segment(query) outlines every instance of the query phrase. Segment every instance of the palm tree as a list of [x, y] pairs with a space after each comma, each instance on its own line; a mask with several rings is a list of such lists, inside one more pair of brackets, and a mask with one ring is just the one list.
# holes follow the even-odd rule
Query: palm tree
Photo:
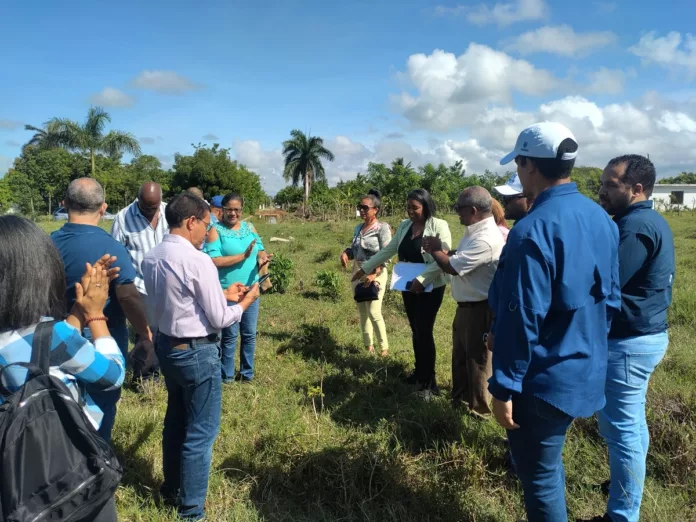
[[304, 209], [306, 214], [312, 180], [325, 180], [325, 172], [322, 160], [334, 161], [334, 154], [324, 147], [322, 138], [305, 134], [299, 130], [291, 130], [291, 139], [283, 141], [283, 154], [285, 162], [284, 177], [286, 181], [292, 181], [293, 186], [298, 184], [301, 179], [304, 184]]
[[53, 118], [44, 124], [44, 128], [39, 128], [29, 125], [25, 125], [26, 130], [35, 131], [34, 135], [27, 144], [43, 148], [52, 148], [59, 147], [72, 150], [88, 151], [91, 159], [91, 175], [95, 176], [95, 153], [103, 152], [110, 156], [125, 152], [138, 156], [141, 152], [138, 140], [130, 133], [113, 130], [104, 135], [104, 126], [112, 121], [108, 113], [99, 107], [91, 107], [88, 112], [86, 121], [82, 125], [72, 120], [64, 118]]

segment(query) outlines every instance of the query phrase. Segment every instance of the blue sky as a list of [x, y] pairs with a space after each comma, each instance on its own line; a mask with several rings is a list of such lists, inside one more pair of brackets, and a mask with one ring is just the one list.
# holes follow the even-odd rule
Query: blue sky
[[696, 168], [696, 42], [688, 32], [696, 14], [696, 2], [683, 0], [671, 3], [651, 1], [567, 2], [537, 0], [465, 1], [284, 2], [276, 1], [245, 2], [79, 1], [29, 3], [10, 0], [0, 4], [0, 69], [6, 73], [0, 85], [0, 175], [4, 173], [30, 134], [22, 129], [24, 122], [38, 125], [55, 115], [81, 120], [91, 103], [103, 105], [112, 115], [114, 128], [130, 131], [142, 140], [143, 152], [159, 156], [168, 167], [175, 152], [191, 152], [190, 143], [219, 142], [241, 161], [258, 171], [271, 194], [282, 186], [279, 146], [293, 127], [323, 136], [338, 158], [326, 170], [331, 182], [353, 176], [370, 161], [386, 161], [402, 155], [416, 164], [463, 159], [469, 172], [498, 168], [494, 161], [514, 144], [514, 137], [525, 125], [542, 118], [562, 120], [575, 132], [581, 146], [580, 163], [602, 166], [613, 155], [626, 152], [650, 152], [663, 176]]

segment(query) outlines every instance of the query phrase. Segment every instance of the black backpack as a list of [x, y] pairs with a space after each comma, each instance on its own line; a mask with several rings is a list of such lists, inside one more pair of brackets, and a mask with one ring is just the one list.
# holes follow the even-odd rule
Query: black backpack
[[111, 447], [97, 433], [80, 404], [74, 400], [69, 390], [60, 379], [49, 375], [50, 345], [55, 321], [40, 323], [34, 333], [31, 363], [13, 363], [28, 369], [27, 382], [15, 393], [10, 392], [3, 383], [2, 374], [12, 364], [0, 369], [0, 390], [6, 402], [0, 405], [0, 519], [4, 522], [32, 522], [92, 520], [112, 497], [122, 477], [122, 468]]

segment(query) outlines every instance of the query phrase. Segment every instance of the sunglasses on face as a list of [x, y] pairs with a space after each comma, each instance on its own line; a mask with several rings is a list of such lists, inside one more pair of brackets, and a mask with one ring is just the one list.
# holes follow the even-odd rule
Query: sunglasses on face
[[518, 195], [507, 196], [503, 196], [503, 202], [506, 203], [525, 197], [523, 194], [516, 194]]
[[223, 208], [223, 213], [227, 214], [231, 214], [235, 213], [237, 214], [241, 214], [242, 210], [241, 208]]
[[366, 212], [368, 211], [372, 208], [375, 208], [367, 205], [364, 205], [358, 204], [356, 207], [357, 210]]

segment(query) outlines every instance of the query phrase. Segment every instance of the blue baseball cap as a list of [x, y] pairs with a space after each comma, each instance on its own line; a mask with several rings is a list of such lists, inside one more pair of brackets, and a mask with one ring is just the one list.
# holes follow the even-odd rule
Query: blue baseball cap
[[211, 203], [210, 201], [211, 206], [218, 208], [222, 208], [222, 203], [223, 197], [222, 195], [218, 195], [211, 198]]

